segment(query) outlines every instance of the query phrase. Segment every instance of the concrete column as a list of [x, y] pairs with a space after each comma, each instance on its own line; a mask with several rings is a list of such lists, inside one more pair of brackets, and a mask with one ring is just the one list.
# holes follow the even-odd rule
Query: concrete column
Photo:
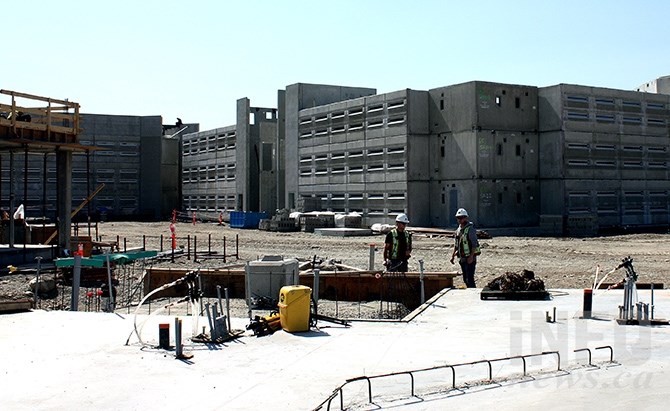
[[56, 151], [57, 174], [58, 182], [57, 186], [59, 191], [57, 198], [58, 204], [58, 218], [57, 222], [58, 236], [58, 245], [61, 251], [70, 248], [71, 219], [72, 205], [72, 151]]

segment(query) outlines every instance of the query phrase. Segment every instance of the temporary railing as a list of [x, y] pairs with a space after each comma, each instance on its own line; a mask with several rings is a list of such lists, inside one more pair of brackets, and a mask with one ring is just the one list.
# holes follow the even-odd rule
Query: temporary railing
[[[47, 141], [51, 141], [52, 133], [58, 133], [66, 135], [77, 135], [79, 131], [79, 104], [73, 102], [6, 90], [0, 90], [0, 94], [11, 96], [11, 102], [7, 104], [0, 103], [0, 125], [10, 126], [17, 135], [19, 130], [24, 129], [44, 132]], [[31, 105], [33, 100], [40, 102], [38, 107], [28, 107], [17, 99], [23, 99]], [[46, 102], [46, 106], [41, 105]]]
[[[493, 382], [493, 372], [492, 363], [496, 362], [520, 359], [523, 365], [523, 377], [527, 376], [527, 368], [526, 359], [536, 357], [556, 355], [556, 371], [561, 371], [561, 360], [559, 351], [547, 351], [541, 353], [480, 360], [471, 362], [431, 367], [420, 369], [383, 374], [371, 376], [363, 376], [349, 379], [339, 387], [335, 389], [329, 397], [315, 408], [315, 410], [323, 409], [324, 404], [329, 411], [332, 402], [336, 397], [340, 396], [340, 410], [344, 410], [344, 405], [343, 388], [349, 384], [360, 381], [366, 381], [368, 386], [368, 403], [372, 403], [373, 396], [372, 389], [372, 380], [403, 375], [408, 375], [410, 378], [410, 395], [415, 397], [415, 386], [414, 375], [418, 373], [423, 372], [441, 369], [450, 369], [452, 376], [452, 389], [456, 389], [456, 368], [470, 365], [484, 364], [488, 364], [488, 381]], [[613, 350], [611, 346], [602, 346], [595, 349], [610, 349], [610, 362], [613, 362]], [[591, 360], [591, 352], [589, 348], [575, 350], [575, 352], [584, 351], [588, 351], [589, 355], [589, 365], [592, 365]]]

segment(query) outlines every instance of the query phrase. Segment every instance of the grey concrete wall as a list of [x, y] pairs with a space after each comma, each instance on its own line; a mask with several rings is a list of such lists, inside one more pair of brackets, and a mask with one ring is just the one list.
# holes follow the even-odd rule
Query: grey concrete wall
[[431, 131], [435, 133], [456, 132], [477, 130], [536, 131], [538, 127], [537, 87], [529, 86], [474, 81], [466, 83], [433, 89], [429, 91], [433, 101], [430, 106], [431, 122]]
[[248, 98], [242, 98], [237, 100], [237, 118], [236, 122], [237, 150], [236, 165], [237, 163], [236, 186], [238, 205], [237, 210], [244, 211], [257, 211], [259, 198], [257, 188], [251, 186], [258, 181], [258, 170], [259, 166], [257, 154], [258, 134], [252, 134], [250, 124], [250, 102]]
[[[276, 158], [277, 162], [276, 167], [276, 175], [275, 175], [277, 195], [276, 194], [277, 208], [280, 209], [287, 208], [286, 197], [286, 183], [285, 179], [286, 169], [286, 148], [285, 144], [286, 140], [286, 114], [284, 110], [278, 110], [276, 153]], [[286, 107], [286, 94], [285, 90], [278, 90], [278, 94], [277, 107]]]
[[169, 215], [169, 210], [166, 214], [165, 207], [178, 207], [177, 190], [165, 186], [170, 176], [174, 178], [177, 174], [179, 165], [176, 161], [163, 164], [163, 151], [173, 150], [175, 157], [179, 152], [179, 146], [178, 141], [163, 147], [163, 120], [160, 116], [140, 117], [140, 156], [139, 213], [155, 219]]
[[285, 182], [285, 202], [287, 207], [294, 208], [299, 195], [299, 155], [298, 151], [299, 143], [299, 111], [311, 107], [316, 107], [342, 101], [355, 99], [364, 96], [374, 95], [377, 90], [368, 88], [349, 87], [299, 83], [286, 86], [285, 97], [285, 105], [278, 110], [285, 112], [285, 153], [286, 157]]
[[182, 163], [183, 208], [188, 211], [208, 211], [213, 212], [237, 210], [236, 178], [237, 174], [237, 146], [236, 125], [206, 131], [184, 135], [182, 139], [183, 158]]

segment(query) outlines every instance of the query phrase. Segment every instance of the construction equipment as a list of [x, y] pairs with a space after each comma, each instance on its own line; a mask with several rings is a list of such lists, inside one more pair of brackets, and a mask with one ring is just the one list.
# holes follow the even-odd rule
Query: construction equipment
[[[87, 197], [75, 210], [73, 210], [70, 217], [72, 218], [89, 202], [104, 188], [105, 184], [101, 183], [94, 191], [94, 192]], [[57, 234], [57, 231], [56, 231], [52, 233], [50, 237], [45, 240], [44, 244], [46, 245], [50, 243]]]

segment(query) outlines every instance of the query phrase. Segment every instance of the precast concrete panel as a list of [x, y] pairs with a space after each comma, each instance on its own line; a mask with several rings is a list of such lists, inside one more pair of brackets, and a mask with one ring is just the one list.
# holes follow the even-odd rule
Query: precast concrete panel
[[[406, 177], [408, 181], [428, 181], [431, 175], [430, 168], [430, 135], [419, 135], [408, 135], [406, 149], [404, 165], [406, 163]], [[393, 163], [389, 163], [389, 165], [402, 165], [404, 161], [397, 161]]]
[[[464, 131], [457, 133], [447, 133], [442, 135], [442, 142], [444, 146], [444, 150], [440, 149], [440, 157], [437, 166], [439, 173], [438, 179], [445, 180], [477, 178], [477, 152], [478, 148], [477, 135], [476, 131]], [[492, 151], [493, 147], [487, 148]]]
[[432, 202], [430, 196], [430, 185], [428, 181], [415, 181], [407, 183], [407, 191], [406, 210], [410, 220], [410, 224], [414, 226], [431, 226], [431, 206]]
[[562, 216], [566, 214], [565, 183], [563, 179], [557, 178], [550, 179], [541, 179], [539, 183], [540, 185], [540, 215], [560, 215]]
[[[427, 91], [407, 90], [407, 107], [406, 112], [408, 128], [407, 132], [410, 134], [426, 134], [430, 133], [430, 111], [429, 104], [430, 96]], [[389, 107], [389, 117], [392, 121], [392, 109]]]
[[448, 131], [456, 132], [485, 129], [489, 130], [534, 131], [538, 130], [538, 92], [537, 87], [474, 81], [466, 83], [430, 90], [430, 94], [434, 101], [431, 113], [437, 117], [430, 119], [432, 128], [431, 132], [443, 133]]
[[480, 178], [537, 178], [539, 174], [538, 145], [538, 134], [529, 132], [491, 131], [474, 132], [477, 143], [477, 166], [476, 175]]

